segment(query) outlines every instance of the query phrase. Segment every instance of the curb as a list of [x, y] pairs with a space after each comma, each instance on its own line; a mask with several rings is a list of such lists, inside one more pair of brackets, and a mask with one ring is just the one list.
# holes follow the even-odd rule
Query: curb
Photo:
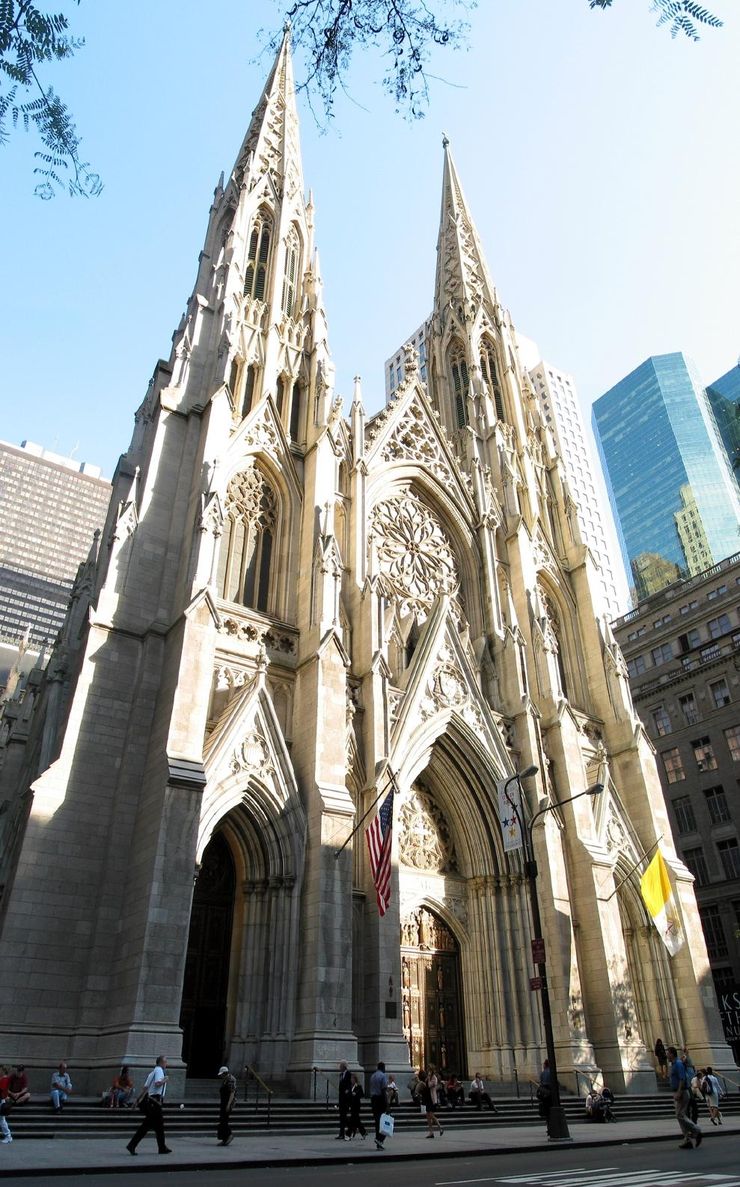
[[[354, 1166], [371, 1162], [378, 1152], [368, 1148], [366, 1158], [338, 1155], [295, 1156], [200, 1162], [194, 1161], [160, 1164], [155, 1153], [133, 1165], [129, 1161], [116, 1165], [103, 1165], [79, 1167], [32, 1167], [0, 1171], [1, 1178], [59, 1177], [151, 1173], [154, 1166], [160, 1174], [198, 1171], [205, 1174], [209, 1171], [271, 1169], [282, 1167]], [[632, 1136], [599, 1139], [540, 1141], [528, 1145], [480, 1147], [466, 1151], [461, 1150], [392, 1152], [384, 1151], [382, 1162], [435, 1161], [474, 1157], [526, 1154], [564, 1149], [608, 1148], [617, 1146], [675, 1142], [681, 1137], [680, 1131], [671, 1134]], [[715, 1138], [738, 1137], [738, 1131], [733, 1129], [724, 1134], [716, 1133]]]

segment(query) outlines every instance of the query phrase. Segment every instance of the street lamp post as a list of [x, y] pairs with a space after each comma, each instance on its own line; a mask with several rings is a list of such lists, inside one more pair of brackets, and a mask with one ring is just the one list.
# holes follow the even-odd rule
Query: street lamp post
[[570, 803], [584, 795], [595, 795], [603, 792], [603, 784], [597, 784], [564, 800], [550, 804], [535, 813], [526, 829], [518, 806], [508, 793], [509, 784], [535, 775], [539, 769], [535, 766], [531, 766], [522, 772], [518, 772], [507, 780], [504, 786], [504, 796], [514, 811], [520, 830], [525, 856], [525, 871], [529, 886], [533, 931], [533, 957], [537, 967], [540, 985], [543, 1021], [550, 1072], [551, 1104], [548, 1120], [548, 1137], [557, 1140], [571, 1140], [564, 1108], [561, 1104], [549, 992], [537, 888], [538, 867], [534, 855], [532, 831], [537, 820], [547, 812]]

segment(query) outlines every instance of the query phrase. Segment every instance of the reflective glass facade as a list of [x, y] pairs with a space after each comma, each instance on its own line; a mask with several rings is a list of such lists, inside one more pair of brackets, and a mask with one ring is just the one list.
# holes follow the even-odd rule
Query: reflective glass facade
[[737, 481], [740, 483], [740, 362], [707, 387], [707, 395], [717, 422], [718, 428]]
[[737, 552], [740, 547], [740, 496], [706, 395], [693, 368], [682, 353], [650, 357], [593, 404], [593, 424], [626, 565], [639, 599], [648, 596], [677, 578], [695, 574]]

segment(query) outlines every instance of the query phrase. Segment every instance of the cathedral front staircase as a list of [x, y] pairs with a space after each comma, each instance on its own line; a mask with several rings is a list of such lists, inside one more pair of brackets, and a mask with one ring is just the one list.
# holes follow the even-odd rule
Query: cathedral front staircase
[[[141, 1118], [136, 1109], [111, 1110], [102, 1107], [100, 1101], [88, 1098], [70, 1100], [61, 1115], [54, 1114], [46, 1100], [37, 1099], [11, 1112], [9, 1123], [15, 1138], [114, 1138], [126, 1141]], [[283, 1135], [319, 1134], [336, 1135], [338, 1126], [338, 1112], [333, 1102], [328, 1109], [325, 1101], [302, 1100], [275, 1093], [271, 1100], [269, 1116], [265, 1099], [239, 1099], [234, 1107], [231, 1124], [235, 1134], [246, 1136], [271, 1132]], [[529, 1097], [496, 1096], [494, 1087], [495, 1112], [476, 1110], [468, 1104], [455, 1110], [439, 1110], [439, 1116], [445, 1129], [487, 1128], [498, 1129], [540, 1124], [537, 1102]], [[202, 1081], [195, 1096], [190, 1094], [196, 1087], [191, 1085], [184, 1101], [165, 1105], [166, 1131], [174, 1138], [179, 1134], [215, 1136], [218, 1118], [217, 1086], [211, 1081]], [[657, 1092], [653, 1094], [618, 1097], [614, 1109], [616, 1122], [673, 1117], [673, 1102], [670, 1093]], [[425, 1125], [425, 1119], [418, 1108], [405, 1100], [393, 1110], [397, 1128], [409, 1132]], [[567, 1095], [563, 1101], [568, 1121], [574, 1123], [584, 1121], [583, 1099]], [[735, 1089], [720, 1104], [725, 1117], [740, 1117], [740, 1093]], [[363, 1101], [362, 1119], [371, 1136], [372, 1126], [368, 1098]], [[700, 1124], [710, 1126], [706, 1107], [700, 1107]]]

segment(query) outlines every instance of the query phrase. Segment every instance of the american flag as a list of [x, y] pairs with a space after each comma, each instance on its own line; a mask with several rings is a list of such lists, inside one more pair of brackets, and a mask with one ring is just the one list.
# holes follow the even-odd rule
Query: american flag
[[379, 811], [365, 831], [368, 846], [371, 872], [376, 889], [378, 907], [380, 916], [384, 915], [390, 902], [393, 805], [394, 792], [391, 790], [382, 804]]

